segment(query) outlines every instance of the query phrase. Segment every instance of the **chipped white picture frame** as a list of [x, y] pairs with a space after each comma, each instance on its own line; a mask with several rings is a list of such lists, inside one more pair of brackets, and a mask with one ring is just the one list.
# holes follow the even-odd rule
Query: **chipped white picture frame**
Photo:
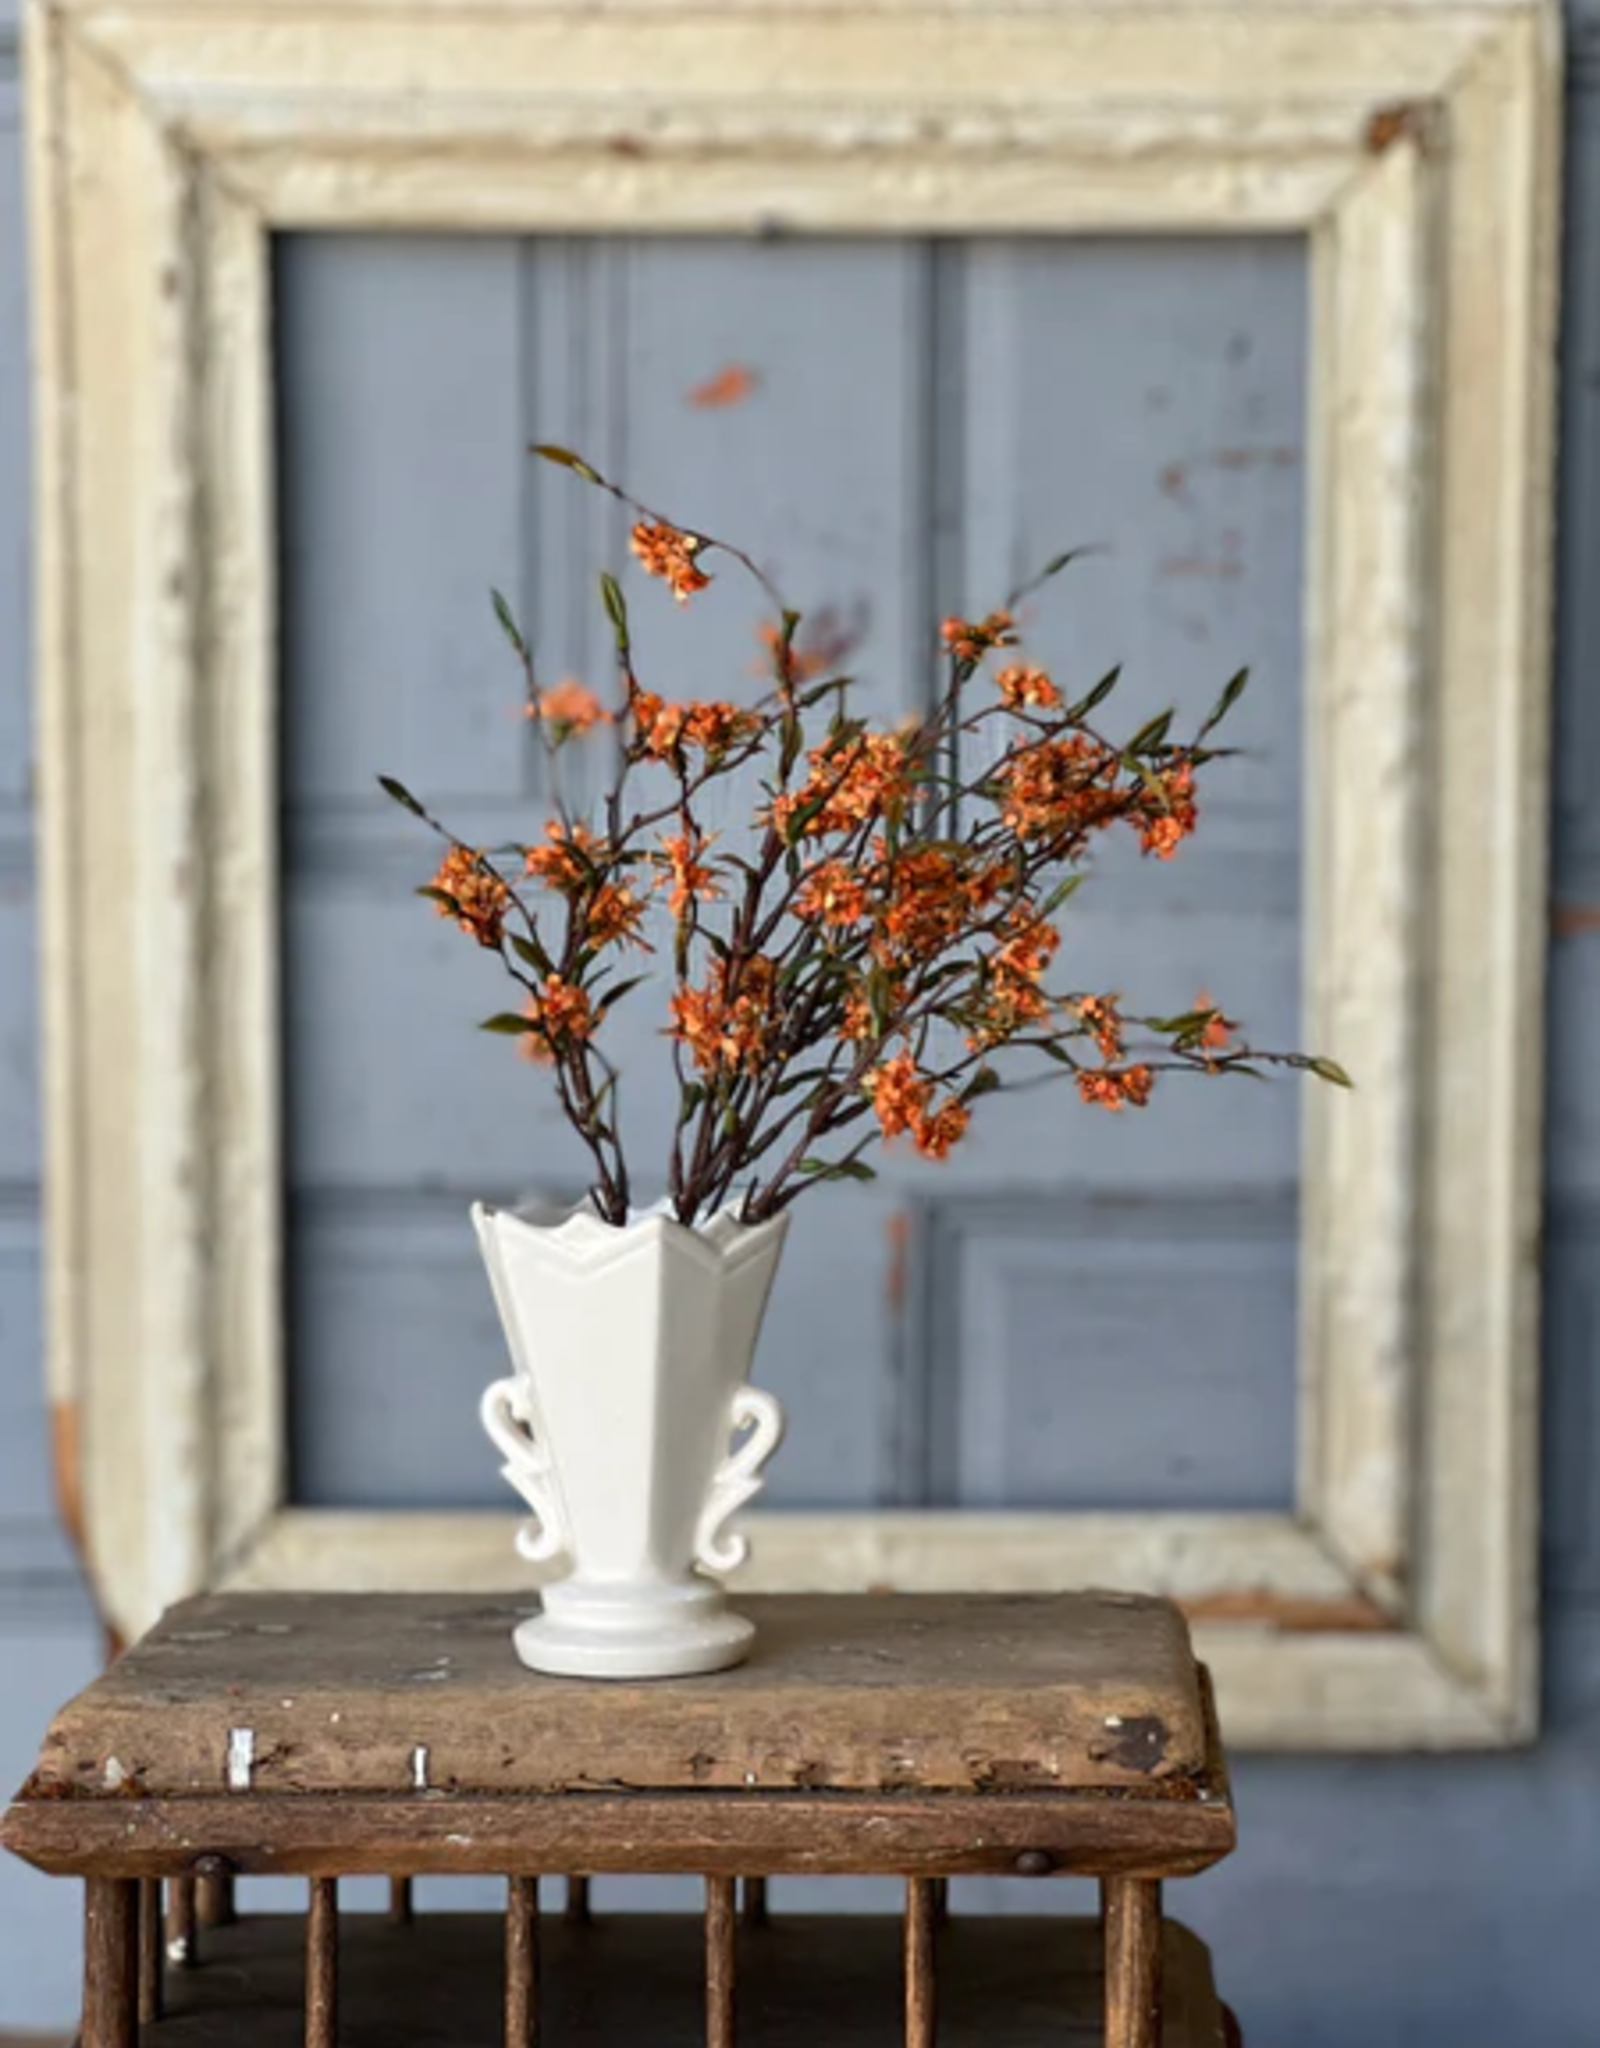
[[1537, 1311], [1560, 59], [1558, 13], [1542, 0], [1015, 0], [866, 0], [846, 11], [790, 0], [676, 7], [657, 0], [333, 0], [322, 10], [249, 0], [36, 0], [26, 23], [38, 421], [40, 795], [47, 1073], [48, 1374], [60, 1417], [78, 1433], [84, 1540], [104, 1610], [125, 1636], [201, 1584], [498, 1588], [523, 1581], [502, 1515], [307, 1511], [287, 1503], [282, 1296], [270, 235], [278, 229], [853, 233], [1304, 233], [1312, 272], [1305, 1041], [1343, 1061], [1361, 1086], [1306, 1095], [1299, 1500], [1294, 1514], [765, 1513], [749, 1586], [1025, 1589], [1114, 1582], [1186, 1602], [1237, 1746], [1359, 1749], [1505, 1746], [1537, 1728]]

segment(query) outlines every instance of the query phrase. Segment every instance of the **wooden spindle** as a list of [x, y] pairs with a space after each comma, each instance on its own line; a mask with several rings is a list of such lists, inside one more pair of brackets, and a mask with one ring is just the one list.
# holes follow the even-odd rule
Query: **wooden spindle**
[[312, 1878], [306, 1927], [305, 2048], [336, 2048], [338, 2025], [338, 1920], [337, 1879]]
[[80, 2048], [136, 2048], [138, 2017], [138, 1934], [139, 1894], [137, 1880], [89, 1878], [85, 1881], [84, 1993]]
[[194, 1967], [199, 1959], [196, 1879], [186, 1875], [171, 1881], [168, 1887], [166, 1927], [166, 1953], [169, 1961], [183, 1967]]
[[742, 1917], [745, 1925], [750, 1928], [764, 1928], [769, 1923], [769, 1909], [767, 1880], [763, 1877], [747, 1877], [742, 1880]]
[[735, 2048], [735, 1882], [732, 1878], [710, 1877], [706, 1878], [705, 1922], [706, 2048]]
[[505, 2006], [505, 2048], [537, 2048], [539, 2036], [539, 1919], [538, 1878], [512, 1875], [508, 1880], [506, 1919]]
[[196, 1887], [196, 1919], [201, 1928], [229, 1927], [237, 1922], [233, 1873], [223, 1858], [216, 1856], [206, 1856], [197, 1860], [195, 1867]]
[[400, 1926], [412, 1924], [414, 1909], [412, 1880], [408, 1877], [395, 1877], [390, 1880], [389, 1891], [388, 1918], [391, 1925]]
[[571, 1926], [587, 1926], [591, 1919], [590, 1879], [585, 1876], [569, 1876], [566, 1881], [565, 1920]]
[[930, 1880], [932, 1891], [932, 1902], [935, 1928], [943, 1926], [949, 1918], [949, 1879], [940, 1877]]
[[934, 2048], [936, 2033], [935, 1910], [933, 1891], [934, 1879], [908, 1878], [904, 1918], [904, 1950], [905, 2048]]
[[1160, 1882], [1152, 1879], [1119, 1877], [1103, 1879], [1105, 1967], [1105, 2048], [1159, 2048], [1162, 2021], [1161, 1976], [1162, 1911]]
[[163, 2009], [164, 1913], [161, 1880], [142, 1879], [138, 1888], [138, 2019], [141, 2027], [152, 2025], [161, 2018]]

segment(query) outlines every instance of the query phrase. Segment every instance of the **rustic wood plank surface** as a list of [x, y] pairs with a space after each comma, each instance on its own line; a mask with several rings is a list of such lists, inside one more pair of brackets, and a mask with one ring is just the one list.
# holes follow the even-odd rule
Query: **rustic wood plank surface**
[[60, 1713], [48, 1733], [34, 1785], [92, 1795], [291, 1791], [696, 1789], [981, 1790], [1132, 1787], [1195, 1776], [1206, 1763], [1204, 1714], [1185, 1622], [1170, 1603], [1112, 1593], [1025, 1596], [752, 1596], [739, 1604], [757, 1624], [756, 1648], [746, 1666], [711, 1677], [635, 1684], [544, 1678], [521, 1667], [508, 1640], [514, 1620], [532, 1605], [448, 1596], [242, 1594], [203, 1596], [174, 1608], [155, 1630]]
[[[504, 1930], [500, 1917], [423, 1914], [402, 1930], [377, 1914], [342, 1916], [340, 2048], [500, 2048], [504, 2038]], [[787, 1916], [780, 1901], [768, 1928], [738, 1932], [739, 2048], [898, 2048], [903, 2021], [902, 1928], [897, 1916]], [[939, 1933], [939, 2048], [1103, 2048], [1102, 1977], [1097, 1923], [1062, 1919], [970, 1919], [956, 1914]], [[639, 2040], [657, 2048], [701, 2048], [704, 2041], [704, 1929], [699, 1916], [601, 1914], [585, 1929], [547, 1922], [541, 1959], [542, 2048], [589, 2048]], [[298, 1919], [268, 1917], [219, 1931], [204, 1965], [175, 1986], [168, 2017], [145, 2035], [146, 2048], [301, 2048], [303, 1977]], [[1223, 2024], [1206, 1948], [1171, 1921], [1164, 1931], [1167, 1996], [1161, 2048], [1224, 2048]]]
[[37, 1867], [59, 1875], [149, 1876], [182, 1870], [200, 1851], [221, 1852], [240, 1872], [318, 1875], [539, 1874], [578, 1865], [595, 1872], [742, 1874], [755, 1861], [771, 1874], [1060, 1875], [1173, 1877], [1194, 1874], [1231, 1853], [1237, 1836], [1231, 1807], [1202, 1788], [1200, 1797], [1159, 1801], [1102, 1793], [1041, 1793], [977, 1797], [840, 1794], [651, 1794], [533, 1797], [457, 1796], [281, 1795], [251, 1799], [41, 1800], [14, 1805], [5, 1816], [3, 1844]]

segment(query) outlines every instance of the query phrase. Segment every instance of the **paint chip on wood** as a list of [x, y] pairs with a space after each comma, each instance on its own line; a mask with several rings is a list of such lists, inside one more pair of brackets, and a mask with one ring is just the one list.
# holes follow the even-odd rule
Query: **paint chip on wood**
[[249, 1790], [251, 1782], [254, 1752], [254, 1735], [251, 1729], [238, 1728], [230, 1731], [227, 1768], [227, 1779], [230, 1790]]
[[428, 1764], [428, 1748], [424, 1745], [417, 1745], [413, 1751], [412, 1758], [412, 1777], [413, 1787], [418, 1790], [426, 1790], [428, 1786], [427, 1768]]

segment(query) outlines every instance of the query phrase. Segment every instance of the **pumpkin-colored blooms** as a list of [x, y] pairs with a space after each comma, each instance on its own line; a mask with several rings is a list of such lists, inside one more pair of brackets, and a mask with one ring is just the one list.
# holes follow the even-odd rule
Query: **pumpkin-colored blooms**
[[633, 526], [630, 539], [632, 551], [648, 574], [665, 581], [679, 605], [707, 587], [711, 579], [697, 564], [697, 556], [703, 544], [697, 537], [665, 522], [641, 520]]
[[704, 987], [681, 986], [671, 997], [672, 1035], [685, 1045], [699, 1073], [710, 1075], [720, 1070], [757, 1070], [767, 1057], [778, 1022], [775, 963], [759, 954], [744, 962], [733, 993], [727, 962], [715, 961]]
[[865, 877], [847, 862], [835, 859], [821, 862], [807, 871], [795, 899], [795, 913], [804, 920], [841, 927], [854, 926], [866, 917], [868, 905], [868, 891]]
[[872, 1070], [865, 1085], [884, 1137], [889, 1140], [909, 1134], [916, 1149], [924, 1156], [943, 1160], [964, 1135], [970, 1121], [967, 1109], [953, 1097], [947, 1097], [936, 1111], [931, 1107], [934, 1083], [921, 1073], [910, 1050], [903, 1050]]
[[681, 748], [694, 747], [702, 750], [714, 764], [734, 746], [762, 730], [762, 717], [725, 702], [703, 702], [671, 703], [643, 689], [635, 691], [631, 705], [637, 742], [644, 755], [667, 761]]
[[974, 664], [991, 648], [1015, 644], [1014, 620], [1009, 610], [999, 609], [989, 614], [981, 621], [968, 621], [956, 616], [946, 618], [941, 625], [941, 640], [952, 658]]
[[1019, 664], [1007, 666], [999, 671], [995, 679], [997, 690], [1003, 703], [1014, 710], [1059, 708], [1062, 701], [1060, 691], [1046, 673], [1037, 667]]
[[663, 839], [663, 848], [666, 860], [669, 908], [674, 918], [683, 919], [693, 902], [714, 900], [724, 892], [712, 867], [701, 859], [711, 843], [710, 839], [698, 832], [686, 831]]
[[810, 750], [807, 781], [797, 790], [779, 795], [772, 807], [772, 821], [784, 839], [846, 833], [873, 819], [892, 820], [902, 817], [912, 791], [912, 770], [904, 735], [865, 732]]
[[1076, 1079], [1079, 1093], [1084, 1102], [1116, 1112], [1128, 1105], [1144, 1107], [1150, 1099], [1154, 1078], [1151, 1068], [1141, 1063], [1122, 1068], [1107, 1068], [1080, 1072]]
[[452, 846], [443, 858], [430, 886], [452, 900], [436, 904], [440, 915], [455, 919], [460, 929], [486, 948], [498, 948], [502, 942], [505, 914], [510, 902], [510, 891], [502, 879], [485, 865], [482, 853], [462, 846]]
[[1102, 1059], [1109, 1064], [1120, 1058], [1123, 1050], [1123, 1025], [1114, 997], [1089, 995], [1080, 999], [1077, 1005], [1079, 1018], [1094, 1038]]
[[[1053, 989], [1051, 972], [1067, 949], [1057, 922], [1099, 834], [1123, 829], [1163, 862], [1196, 830], [1198, 773], [1217, 755], [1210, 735], [1238, 696], [1238, 677], [1187, 741], [1169, 740], [1173, 713], [1148, 721], [1125, 743], [1101, 737], [1088, 714], [1117, 685], [1115, 671], [1077, 708], [1046, 670], [1025, 658], [1011, 610], [943, 620], [944, 689], [898, 730], [856, 715], [833, 613], [801, 619], [750, 555], [658, 517], [564, 448], [541, 451], [629, 508], [633, 554], [681, 605], [709, 584], [703, 562], [716, 549], [749, 574], [771, 604], [757, 701], [662, 696], [639, 678], [639, 651], [618, 586], [603, 580], [624, 695], [614, 711], [573, 676], [531, 693], [528, 708], [554, 747], [614, 722], [619, 741], [599, 749], [610, 780], [584, 797], [589, 824], [561, 810], [536, 844], [512, 850], [519, 869], [461, 843], [402, 785], [381, 777], [387, 792], [448, 842], [431, 891], [441, 913], [499, 958], [517, 983], [522, 1016], [496, 1012], [485, 1028], [518, 1036], [528, 1058], [557, 1065], [562, 1106], [594, 1161], [596, 1211], [620, 1224], [632, 1205], [615, 1063], [599, 1041], [613, 1012], [646, 977], [624, 971], [613, 948], [644, 947], [647, 919], [673, 920], [667, 994], [678, 1104], [667, 1167], [674, 1214], [690, 1225], [743, 1190], [747, 1219], [775, 1217], [811, 1185], [871, 1171], [862, 1156], [881, 1139], [943, 1161], [965, 1140], [978, 1099], [1007, 1084], [1008, 1054], [1048, 1056], [1085, 1103], [1113, 1112], [1148, 1104], [1158, 1071], [1258, 1072], [1258, 1063], [1300, 1066], [1345, 1083], [1334, 1062], [1252, 1049], [1204, 991], [1181, 1017], [1124, 1016], [1120, 995]], [[499, 599], [496, 608], [528, 672], [527, 644]]]
[[596, 1023], [588, 992], [552, 973], [525, 1001], [524, 1012], [533, 1028], [523, 1034], [520, 1044], [524, 1056], [543, 1065], [576, 1044], [586, 1042], [593, 1036]]
[[612, 715], [602, 704], [595, 692], [576, 679], [566, 678], [537, 693], [528, 705], [528, 715], [546, 725], [557, 742], [585, 733], [598, 725], [612, 723]]
[[1001, 816], [1018, 838], [1081, 841], [1090, 831], [1116, 817], [1128, 802], [1116, 785], [1118, 759], [1110, 750], [1081, 734], [1058, 740], [1044, 740], [1021, 751], [1001, 767], [999, 778]]
[[525, 850], [525, 872], [553, 889], [569, 894], [584, 887], [602, 871], [609, 850], [604, 840], [580, 823], [571, 824], [559, 819], [551, 819], [546, 826], [546, 844]]
[[1141, 832], [1142, 849], [1164, 860], [1170, 859], [1184, 839], [1196, 829], [1197, 807], [1193, 793], [1194, 777], [1192, 765], [1186, 763], [1160, 780], [1161, 795], [1157, 805], [1146, 815]]

